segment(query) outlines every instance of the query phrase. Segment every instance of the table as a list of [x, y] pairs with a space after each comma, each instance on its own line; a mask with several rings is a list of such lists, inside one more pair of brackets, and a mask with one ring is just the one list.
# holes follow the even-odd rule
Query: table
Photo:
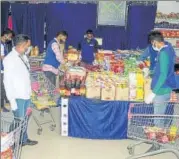
[[128, 114], [128, 111], [130, 103], [129, 101], [105, 101], [90, 99], [88, 99], [84, 97], [70, 97], [69, 99], [68, 110], [68, 136], [80, 138], [95, 139], [126, 139], [127, 137]]

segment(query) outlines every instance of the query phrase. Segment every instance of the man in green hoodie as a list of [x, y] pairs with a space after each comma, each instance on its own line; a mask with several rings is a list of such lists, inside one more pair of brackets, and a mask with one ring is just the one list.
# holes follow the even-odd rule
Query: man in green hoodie
[[[170, 101], [170, 96], [173, 89], [176, 88], [176, 83], [174, 69], [175, 60], [176, 56], [173, 48], [172, 48], [165, 44], [164, 39], [161, 33], [155, 33], [155, 32], [151, 35], [150, 39], [153, 46], [155, 48], [158, 50], [158, 53], [156, 65], [152, 79], [151, 88], [152, 92], [144, 101], [148, 104], [153, 103], [154, 110], [154, 114], [161, 117], [161, 118], [159, 118], [155, 117], [154, 124], [154, 125], [158, 127], [163, 128], [169, 127], [171, 123], [168, 119], [164, 120], [166, 118], [162, 118], [162, 114], [163, 115], [166, 114], [167, 105], [166, 102]], [[149, 151], [157, 150], [160, 147], [156, 148], [154, 145]]]

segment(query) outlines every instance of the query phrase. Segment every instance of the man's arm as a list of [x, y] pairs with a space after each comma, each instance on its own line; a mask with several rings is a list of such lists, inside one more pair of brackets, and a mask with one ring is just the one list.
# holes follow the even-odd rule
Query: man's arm
[[53, 43], [52, 44], [52, 49], [54, 52], [56, 56], [56, 58], [62, 65], [64, 62], [63, 52], [60, 51], [59, 45], [55, 42]]
[[150, 51], [149, 46], [148, 46], [141, 55], [139, 59], [139, 61], [145, 61], [150, 55]]
[[168, 69], [169, 59], [169, 58], [167, 54], [163, 51], [163, 52], [160, 53], [159, 61], [160, 65], [160, 73], [159, 78], [156, 84], [156, 85], [153, 90], [153, 93], [157, 94], [159, 90], [166, 80], [169, 69], [168, 71], [169, 67]]
[[81, 42], [79, 42], [77, 50], [80, 51], [81, 51]]
[[5, 54], [4, 51], [4, 47], [1, 43], [1, 51], [0, 58], [3, 59]]
[[99, 48], [99, 46], [97, 40], [95, 40], [95, 46], [94, 44], [95, 52], [96, 53], [97, 53]]

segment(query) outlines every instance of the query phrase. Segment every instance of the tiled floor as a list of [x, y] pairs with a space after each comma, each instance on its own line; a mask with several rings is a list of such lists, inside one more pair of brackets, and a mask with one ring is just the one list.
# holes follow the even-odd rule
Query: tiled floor
[[[129, 144], [134, 143], [134, 141], [126, 140], [117, 140], [113, 141], [109, 140], [108, 141], [104, 140], [89, 140], [66, 137], [61, 137], [59, 134], [59, 127], [57, 127], [55, 131], [51, 132], [48, 128], [48, 126], [44, 126], [44, 129], [41, 136], [37, 135], [37, 127], [34, 121], [34, 120], [31, 119], [29, 126], [29, 135], [31, 139], [34, 139], [39, 141], [39, 145], [35, 146], [30, 147], [30, 146], [23, 147], [22, 151], [22, 155], [21, 159], [124, 159], [129, 156], [127, 151], [126, 148]], [[159, 156], [151, 157], [146, 157], [146, 159], [175, 159], [175, 155], [168, 153], [170, 154], [157, 155]], [[136, 149], [137, 153], [145, 152], [146, 149], [147, 151], [148, 145], [143, 145], [141, 146], [140, 146]], [[57, 123], [59, 123], [59, 110], [58, 112], [56, 107], [53, 112], [54, 115]]]

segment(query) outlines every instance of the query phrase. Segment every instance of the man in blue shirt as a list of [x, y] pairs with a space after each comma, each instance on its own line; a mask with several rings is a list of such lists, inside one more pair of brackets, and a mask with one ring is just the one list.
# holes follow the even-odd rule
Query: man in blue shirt
[[95, 40], [93, 31], [89, 29], [89, 30], [86, 31], [86, 37], [79, 43], [78, 50], [82, 51], [81, 52], [81, 58], [82, 62], [87, 63], [85, 64], [90, 64], [92, 65], [95, 59], [95, 53], [99, 52], [98, 51], [98, 44], [97, 40]]
[[[151, 40], [150, 41], [152, 34], [156, 33], [157, 34], [161, 34], [162, 36], [161, 32], [157, 31], [153, 31], [149, 33], [148, 38], [149, 45], [148, 46], [140, 57], [139, 59], [139, 63], [143, 63], [147, 58], [150, 58], [150, 66], [149, 70], [150, 68], [150, 73], [153, 74], [154, 69], [156, 65], [156, 63], [158, 52], [157, 47], [156, 49], [153, 45], [152, 47]], [[169, 45], [167, 46], [175, 52], [171, 44], [170, 43], [165, 41], [165, 43], [164, 41], [165, 45]]]

